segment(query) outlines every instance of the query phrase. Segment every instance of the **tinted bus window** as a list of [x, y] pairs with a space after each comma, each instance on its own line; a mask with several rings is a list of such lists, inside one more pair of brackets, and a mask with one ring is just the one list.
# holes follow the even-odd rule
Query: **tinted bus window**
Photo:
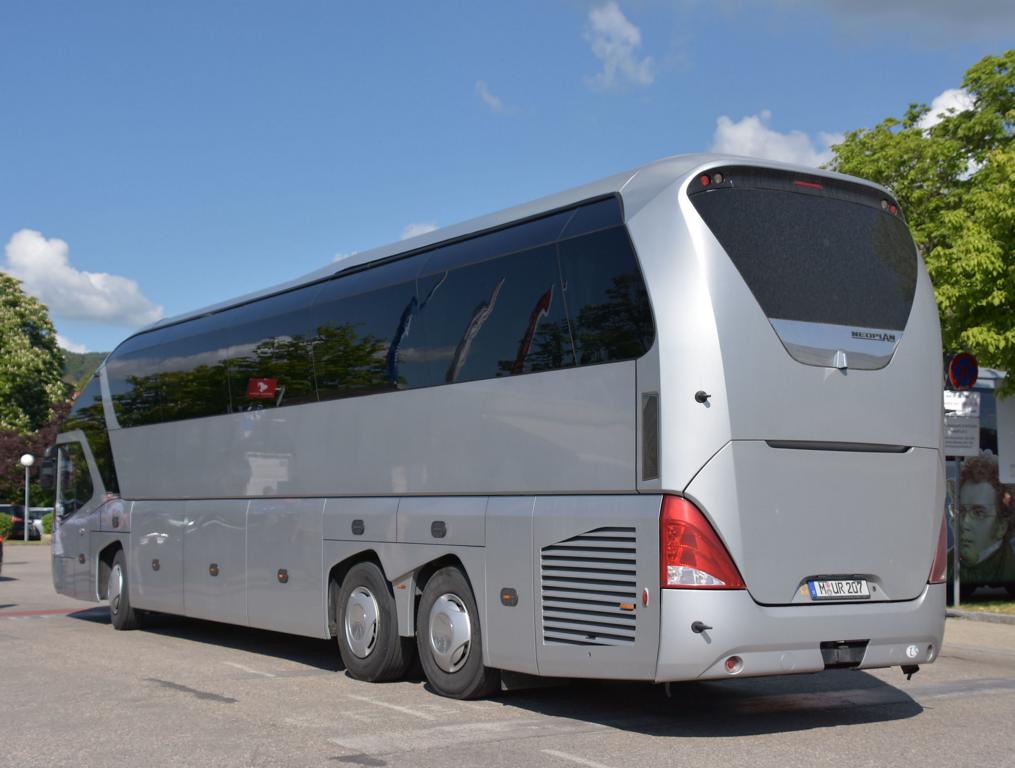
[[160, 353], [159, 349], [160, 331], [155, 331], [128, 340], [113, 352], [106, 366], [112, 402], [120, 427], [141, 426], [161, 422], [161, 392], [159, 375]]
[[119, 487], [103, 409], [99, 376], [95, 375], [75, 400], [69, 415], [61, 431], [66, 432], [81, 430], [85, 435], [94, 458], [106, 492], [119, 495]]
[[[341, 278], [324, 286], [313, 311], [315, 331], [313, 352], [319, 398], [323, 400], [411, 388], [425, 385], [421, 334], [418, 319], [418, 305], [415, 281], [378, 287], [374, 276], [368, 276], [375, 287], [370, 291], [370, 282], [362, 280], [346, 285], [347, 278]], [[349, 295], [348, 290], [365, 287], [366, 292]]]
[[618, 226], [623, 223], [619, 200], [615, 196], [603, 200], [585, 205], [576, 210], [561, 235], [563, 239], [602, 229]]
[[913, 300], [917, 274], [917, 254], [904, 220], [881, 209], [879, 198], [837, 192], [833, 186], [819, 191], [812, 188], [775, 188], [777, 177], [765, 188], [768, 178], [757, 181], [759, 186], [717, 188], [691, 195], [693, 204], [725, 250], [769, 318], [890, 330], [904, 330]]
[[220, 330], [204, 330], [213, 324], [212, 318], [202, 318], [182, 325], [193, 333], [178, 338], [159, 348], [158, 368], [161, 399], [160, 419], [164, 422], [225, 414], [229, 412], [228, 378], [223, 353], [225, 334]]
[[583, 365], [632, 359], [642, 356], [654, 341], [654, 326], [646, 289], [636, 257], [625, 228], [617, 227], [563, 241], [558, 245], [565, 300], [578, 364]]
[[573, 366], [574, 360], [563, 309], [555, 250], [551, 245], [484, 261], [455, 269], [432, 272], [430, 262], [425, 270], [428, 274], [419, 280], [419, 294], [425, 297], [425, 309], [422, 313], [433, 382], [439, 384], [485, 379]]
[[312, 322], [311, 317], [311, 303], [319, 285], [270, 297], [217, 314], [223, 326], [224, 340], [223, 356], [228, 373], [229, 398], [233, 412], [252, 410], [304, 403], [316, 400], [311, 353]]
[[461, 266], [555, 242], [563, 229], [576, 213], [573, 209], [508, 227], [444, 246], [430, 253], [425, 269], [431, 273], [447, 271]]

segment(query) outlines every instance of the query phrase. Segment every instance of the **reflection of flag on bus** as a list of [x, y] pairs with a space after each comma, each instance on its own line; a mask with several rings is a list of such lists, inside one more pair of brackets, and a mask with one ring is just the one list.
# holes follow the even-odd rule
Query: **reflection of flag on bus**
[[425, 309], [430, 300], [436, 292], [447, 279], [449, 273], [445, 272], [440, 279], [431, 289], [422, 303], [418, 303], [416, 296], [413, 296], [403, 311], [398, 325], [385, 357], [385, 380], [396, 387], [398, 383], [398, 357], [402, 344], [410, 331], [413, 317], [420, 311]]
[[531, 312], [527, 329], [519, 348], [518, 354], [511, 370], [511, 375], [523, 373], [525, 360], [529, 353], [539, 322], [549, 315], [553, 296], [553, 285], [550, 289], [541, 296]]
[[277, 379], [271, 378], [249, 378], [246, 396], [250, 399], [274, 399], [278, 387], [278, 383]]
[[488, 301], [480, 303], [473, 315], [462, 338], [458, 344], [451, 365], [446, 374], [446, 382], [451, 383], [456, 381], [467, 360], [473, 341], [493, 312], [499, 294], [503, 287], [506, 278], [501, 278], [495, 287]]
[[408, 334], [411, 327], [411, 323], [417, 307], [417, 300], [415, 295], [404, 309], [392, 341], [388, 348], [385, 363], [385, 380], [389, 383], [397, 386], [398, 380], [398, 356], [402, 343]]

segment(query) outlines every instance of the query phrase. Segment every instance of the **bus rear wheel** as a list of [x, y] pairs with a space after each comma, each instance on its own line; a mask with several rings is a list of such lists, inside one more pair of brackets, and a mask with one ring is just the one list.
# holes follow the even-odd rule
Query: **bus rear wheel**
[[337, 642], [342, 660], [350, 676], [356, 679], [373, 682], [387, 681], [402, 678], [412, 662], [414, 651], [412, 638], [399, 637], [395, 604], [386, 579], [378, 566], [370, 562], [363, 562], [352, 567], [346, 575], [336, 595]]
[[136, 629], [140, 625], [138, 612], [131, 606], [130, 600], [124, 551], [121, 549], [116, 552], [110, 568], [106, 592], [109, 606], [111, 623], [116, 630], [129, 630]]
[[466, 576], [457, 567], [446, 567], [436, 572], [428, 581], [423, 591], [417, 615], [417, 641], [421, 665], [427, 679], [436, 692], [447, 697], [459, 699], [474, 699], [489, 695], [499, 690], [500, 680], [499, 671], [483, 666], [481, 630], [476, 602]]

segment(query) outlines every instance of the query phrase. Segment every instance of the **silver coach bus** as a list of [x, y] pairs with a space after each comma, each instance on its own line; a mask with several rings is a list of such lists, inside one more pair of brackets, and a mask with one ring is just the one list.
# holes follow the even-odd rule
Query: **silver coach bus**
[[108, 600], [115, 628], [135, 628], [148, 610], [334, 639], [349, 674], [362, 680], [401, 677], [417, 653], [435, 691], [460, 698], [481, 696], [528, 675], [671, 681], [893, 666], [909, 671], [934, 659], [943, 635], [945, 588], [940, 335], [932, 287], [895, 201], [886, 190], [847, 176], [741, 158], [699, 155], [671, 158], [554, 196], [350, 258], [297, 281], [157, 324], [128, 338], [110, 355], [78, 399], [58, 443], [58, 519], [52, 568], [57, 591], [86, 600]]

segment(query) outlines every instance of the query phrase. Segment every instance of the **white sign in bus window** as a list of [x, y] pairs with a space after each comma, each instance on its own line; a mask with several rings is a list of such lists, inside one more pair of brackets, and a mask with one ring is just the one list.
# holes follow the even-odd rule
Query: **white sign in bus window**
[[980, 451], [979, 437], [980, 423], [980, 393], [972, 391], [944, 391], [945, 456], [967, 457], [979, 455]]
[[1001, 483], [1008, 484], [1015, 483], [1015, 395], [997, 399], [997, 422], [999, 479]]

